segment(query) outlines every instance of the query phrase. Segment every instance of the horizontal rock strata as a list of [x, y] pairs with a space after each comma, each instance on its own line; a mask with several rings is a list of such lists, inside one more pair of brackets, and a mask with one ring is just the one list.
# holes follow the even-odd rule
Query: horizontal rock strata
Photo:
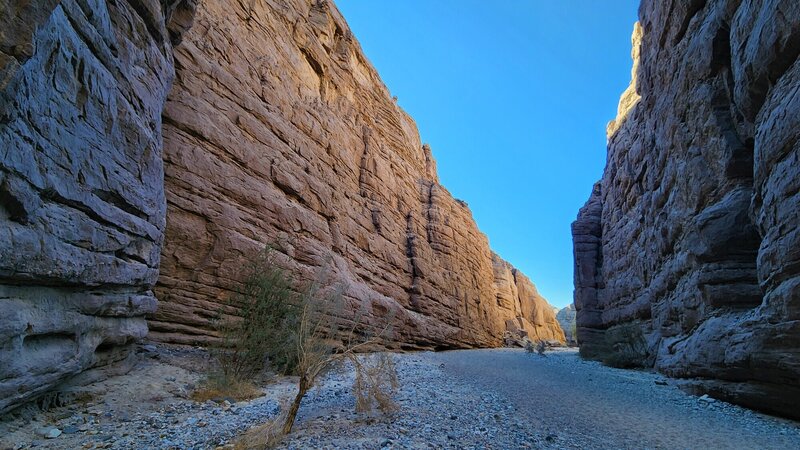
[[800, 418], [800, 298], [800, 128], [800, 3], [792, 0], [714, 0], [678, 1], [644, 0], [641, 6], [639, 35], [635, 40], [638, 69], [633, 84], [638, 97], [626, 91], [617, 120], [609, 127], [608, 162], [603, 176], [573, 226], [575, 253], [575, 296], [579, 341], [586, 352], [603, 345], [605, 330], [628, 322], [640, 326], [648, 343], [649, 359], [658, 370], [675, 377], [700, 377], [702, 389], [726, 399], [779, 414]]
[[486, 237], [479, 231], [465, 202], [455, 199], [439, 182], [430, 148], [421, 144], [415, 122], [399, 108], [364, 55], [340, 13], [330, 2], [301, 0], [265, 2], [204, 2], [198, 9], [195, 23], [175, 52], [177, 77], [164, 112], [164, 155], [167, 204], [167, 225], [159, 282], [155, 290], [161, 305], [149, 322], [152, 338], [168, 342], [206, 344], [217, 337], [210, 321], [237, 289], [246, 261], [267, 244], [275, 245], [281, 263], [303, 282], [311, 279], [324, 266], [333, 282], [342, 286], [349, 306], [340, 319], [349, 322], [357, 311], [367, 325], [378, 326], [391, 317], [397, 345], [405, 349], [499, 346], [508, 324], [519, 323], [533, 338], [565, 340], [549, 306], [526, 277], [491, 253]]
[[[37, 0], [0, 3], [0, 413], [48, 390], [71, 381], [81, 372], [83, 381], [98, 376], [109, 363], [127, 359], [126, 344], [147, 334], [144, 315], [155, 311], [157, 303], [151, 289], [156, 281], [165, 220], [161, 140], [161, 110], [173, 76], [171, 41], [179, 36], [170, 32], [161, 2], [153, 0], [126, 0], [114, 2]], [[169, 10], [185, 12], [185, 5], [175, 1]]]

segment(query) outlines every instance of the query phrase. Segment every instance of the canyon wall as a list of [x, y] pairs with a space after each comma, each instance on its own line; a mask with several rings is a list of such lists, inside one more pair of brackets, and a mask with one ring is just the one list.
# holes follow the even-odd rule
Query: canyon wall
[[430, 148], [421, 144], [415, 123], [397, 106], [332, 3], [318, 0], [217, 2], [134, 0], [41, 0], [22, 2], [0, 0], [0, 393], [0, 413], [50, 392], [126, 369], [133, 362], [132, 344], [149, 333], [152, 339], [175, 343], [208, 344], [218, 337], [211, 322], [221, 312], [237, 314], [229, 302], [244, 277], [247, 262], [266, 245], [275, 246], [277, 261], [303, 283], [326, 273], [326, 283], [342, 287], [346, 304], [336, 318], [346, 324], [363, 315], [366, 328], [392, 323], [394, 349], [443, 348], [501, 345], [505, 330], [543, 340], [565, 340], [549, 306], [526, 277], [491, 252], [486, 238], [478, 229], [465, 202], [455, 199], [439, 182]]
[[331, 284], [341, 285], [348, 306], [339, 319], [350, 322], [356, 312], [367, 326], [378, 326], [391, 319], [397, 347], [408, 349], [498, 346], [507, 327], [522, 329], [531, 337], [564, 342], [564, 337], [549, 306], [526, 277], [491, 252], [486, 238], [478, 229], [465, 202], [455, 199], [439, 182], [431, 149], [421, 143], [415, 123], [398, 105], [364, 55], [340, 13], [331, 2], [303, 0], [251, 2], [200, 2], [194, 25], [175, 51], [176, 79], [164, 110], [164, 159], [167, 206], [166, 236], [161, 259], [161, 275], [155, 291], [161, 305], [149, 320], [151, 338], [172, 343], [207, 344], [217, 338], [211, 321], [238, 288], [247, 260], [268, 244], [275, 247], [279, 263], [302, 281], [311, 281], [324, 266]]
[[[155, 310], [157, 303], [151, 289], [156, 282], [165, 221], [165, 210], [161, 148], [161, 110], [173, 77], [172, 40], [177, 42], [187, 7], [179, 1], [164, 9], [157, 0], [133, 0], [113, 2], [70, 0], [0, 1], [0, 413], [79, 375], [87, 381], [114, 362], [129, 360], [131, 342], [147, 335], [144, 315]], [[175, 10], [174, 21], [166, 19]]]
[[634, 80], [620, 103], [619, 117], [609, 125], [608, 159], [604, 174], [573, 226], [575, 253], [575, 303], [581, 348], [587, 355], [605, 345], [605, 331], [626, 323], [641, 327], [648, 347], [647, 363], [670, 376], [696, 378], [695, 388], [733, 402], [797, 418], [800, 390], [800, 138], [800, 3], [793, 0], [644, 0], [639, 10], [640, 22], [634, 33]]

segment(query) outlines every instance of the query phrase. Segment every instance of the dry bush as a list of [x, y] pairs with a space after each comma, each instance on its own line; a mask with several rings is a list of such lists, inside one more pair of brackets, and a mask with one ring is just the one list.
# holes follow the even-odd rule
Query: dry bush
[[546, 356], [545, 353], [548, 347], [546, 342], [542, 341], [534, 342], [526, 338], [524, 344], [525, 353], [532, 354], [536, 353], [540, 356]]
[[218, 385], [222, 387], [249, 380], [262, 370], [267, 356], [273, 369], [299, 377], [297, 394], [289, 405], [281, 408], [281, 415], [266, 424], [250, 431], [248, 441], [255, 448], [266, 446], [291, 432], [302, 400], [322, 375], [343, 361], [352, 361], [355, 368], [358, 387], [354, 387], [360, 408], [372, 408], [374, 404], [380, 411], [390, 411], [394, 406], [391, 395], [397, 386], [397, 378], [393, 360], [387, 356], [361, 361], [356, 355], [374, 348], [389, 337], [389, 325], [392, 321], [391, 316], [386, 319], [387, 326], [377, 332], [361, 323], [360, 314], [347, 321], [350, 329], [339, 329], [351, 310], [345, 304], [342, 286], [325, 287], [331, 285], [328, 275], [328, 262], [321, 267], [311, 282], [293, 291], [291, 278], [275, 264], [273, 254], [269, 249], [258, 256], [251, 266], [242, 293], [235, 301], [241, 306], [241, 319], [221, 322], [222, 345], [213, 353], [219, 365]]
[[282, 429], [288, 412], [288, 401], [282, 401], [279, 409], [280, 413], [265, 423], [251, 428], [246, 432], [234, 443], [234, 450], [260, 450], [272, 448], [281, 442], [284, 436]]
[[[368, 380], [381, 374], [381, 380], [387, 379], [396, 385], [396, 373], [392, 359], [387, 359], [377, 367], [368, 366], [372, 374], [367, 374], [368, 368], [356, 355], [375, 347], [390, 336], [391, 315], [387, 319], [387, 325], [378, 333], [370, 337], [369, 329], [362, 325], [359, 313], [353, 318], [350, 330], [339, 329], [340, 323], [334, 318], [346, 315], [342, 291], [340, 287], [323, 295], [321, 289], [324, 272], [320, 272], [313, 283], [303, 290], [301, 297], [302, 312], [294, 340], [297, 360], [296, 372], [300, 377], [298, 384], [298, 393], [289, 408], [283, 428], [283, 433], [287, 434], [291, 432], [301, 401], [322, 375], [347, 359], [353, 363], [357, 374], [356, 379], [360, 381], [367, 391], [357, 390], [367, 395], [381, 395], [381, 399], [373, 398], [379, 404], [388, 404], [386, 397], [390, 398], [385, 389], [383, 381], [374, 383], [382, 389], [369, 388], [372, 382]], [[337, 339], [343, 336], [343, 341]]]
[[376, 409], [385, 414], [396, 412], [399, 408], [393, 399], [393, 395], [399, 387], [399, 383], [394, 358], [385, 352], [360, 358], [351, 358], [355, 369], [355, 381], [353, 387], [353, 393], [356, 400], [355, 407], [357, 412], [368, 413]]
[[190, 398], [197, 402], [204, 402], [210, 400], [217, 401], [230, 398], [235, 401], [244, 401], [259, 397], [264, 395], [263, 391], [253, 383], [249, 381], [225, 380], [220, 378], [211, 376], [206, 379], [198, 388], [191, 393]]

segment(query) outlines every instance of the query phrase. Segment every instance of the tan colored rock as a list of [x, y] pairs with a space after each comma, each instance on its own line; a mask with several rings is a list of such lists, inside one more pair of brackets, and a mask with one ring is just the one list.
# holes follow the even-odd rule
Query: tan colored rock
[[639, 22], [635, 22], [633, 32], [631, 38], [631, 56], [633, 63], [631, 71], [631, 80], [629, 86], [621, 95], [616, 118], [608, 123], [607, 128], [607, 137], [610, 139], [620, 127], [627, 117], [629, 113], [641, 98], [637, 91], [637, 74], [640, 62], [640, 49], [642, 38], [642, 28]]
[[163, 341], [200, 344], [212, 341], [215, 335], [209, 321], [236, 290], [246, 259], [268, 243], [278, 244], [282, 263], [302, 280], [309, 280], [320, 266], [328, 265], [332, 279], [343, 286], [350, 307], [342, 321], [361, 310], [369, 324], [378, 324], [387, 317], [393, 318], [395, 335], [401, 348], [441, 348], [501, 345], [507, 321], [522, 318], [530, 336], [561, 341], [565, 339], [548, 306], [526, 277], [492, 254], [485, 236], [477, 228], [468, 207], [439, 184], [430, 147], [422, 144], [414, 121], [397, 106], [332, 2], [294, 0], [287, 2], [226, 3], [204, 2], [199, 7], [195, 22], [175, 52], [177, 77], [164, 112], [164, 152], [167, 199], [167, 227], [157, 294], [161, 305], [149, 322], [152, 337]]

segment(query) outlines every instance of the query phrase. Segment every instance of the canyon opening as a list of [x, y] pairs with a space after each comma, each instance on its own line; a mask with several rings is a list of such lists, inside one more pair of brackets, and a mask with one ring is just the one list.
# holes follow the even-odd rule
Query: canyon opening
[[499, 448], [800, 448], [800, 8], [797, 0], [642, 0], [551, 2], [304, 0], [7, 0], [0, 2], [0, 449]]

